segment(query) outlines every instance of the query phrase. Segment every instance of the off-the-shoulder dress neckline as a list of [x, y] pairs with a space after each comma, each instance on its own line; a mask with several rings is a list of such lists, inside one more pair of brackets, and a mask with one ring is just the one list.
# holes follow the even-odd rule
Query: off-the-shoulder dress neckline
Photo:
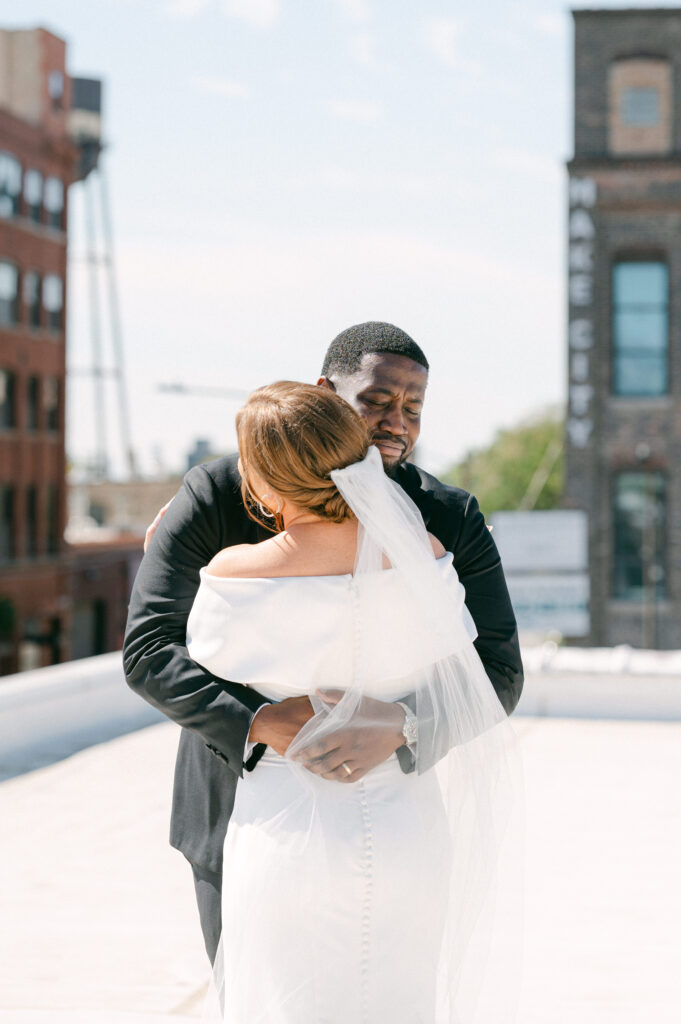
[[[247, 583], [281, 581], [298, 581], [306, 579], [327, 580], [346, 580], [355, 578], [353, 573], [286, 576], [260, 577], [239, 577], [219, 576], [208, 572], [206, 567], [201, 567], [200, 572], [200, 578], [230, 583], [241, 582]], [[434, 560], [436, 565], [444, 565], [446, 560], [453, 561], [453, 554], [446, 550], [445, 554]], [[392, 568], [382, 569], [382, 573], [391, 573], [395, 570]]]

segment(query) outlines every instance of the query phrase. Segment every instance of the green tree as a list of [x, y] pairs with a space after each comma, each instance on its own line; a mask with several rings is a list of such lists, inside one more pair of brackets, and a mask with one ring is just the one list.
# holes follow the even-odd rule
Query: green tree
[[563, 451], [564, 421], [562, 411], [553, 408], [534, 415], [511, 428], [500, 430], [488, 447], [469, 451], [462, 460], [451, 467], [441, 478], [446, 482], [465, 489], [475, 495], [486, 517], [498, 510], [537, 509], [550, 509], [558, 506], [562, 495], [564, 466]]

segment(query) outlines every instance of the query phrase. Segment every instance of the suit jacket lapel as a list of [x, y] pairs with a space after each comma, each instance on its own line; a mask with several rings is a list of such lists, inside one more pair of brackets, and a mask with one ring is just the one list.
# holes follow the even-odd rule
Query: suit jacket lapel
[[432, 514], [435, 497], [432, 490], [424, 489], [422, 479], [418, 467], [410, 463], [404, 463], [398, 470], [394, 478], [419, 509], [425, 524], [428, 529]]

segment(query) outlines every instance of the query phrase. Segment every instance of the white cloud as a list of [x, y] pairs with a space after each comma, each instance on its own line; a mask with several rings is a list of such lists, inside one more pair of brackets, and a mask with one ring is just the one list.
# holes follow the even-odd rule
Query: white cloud
[[222, 0], [223, 9], [228, 16], [241, 20], [260, 28], [270, 28], [277, 20], [280, 13], [280, 0]]
[[[454, 244], [430, 241], [417, 232], [357, 230], [303, 233], [253, 230], [252, 223], [235, 224], [226, 239], [217, 242], [196, 235], [171, 248], [164, 240], [147, 237], [118, 244], [121, 285], [126, 296], [135, 438], [140, 447], [162, 442], [168, 462], [175, 466], [198, 434], [212, 438], [222, 451], [234, 448], [233, 404], [157, 394], [155, 382], [175, 377], [199, 384], [218, 382], [249, 389], [274, 378], [316, 380], [325, 344], [346, 325], [379, 318], [399, 324], [426, 347], [433, 367], [423, 439], [424, 446], [454, 458], [505, 423], [512, 422], [540, 403], [557, 400], [562, 386], [562, 276], [558, 260], [548, 266], [535, 256], [520, 253], [504, 260], [466, 238]], [[168, 369], [160, 372], [147, 336], [153, 327], [163, 335]], [[93, 430], [84, 422], [70, 431], [69, 449], [87, 448]], [[267, 284], [268, 303], [262, 302], [264, 280]], [[518, 300], [524, 295], [534, 296], [530, 304]], [[195, 339], [189, 352], [186, 338]], [[90, 408], [82, 403], [84, 419]]]
[[[562, 279], [540, 263], [527, 264], [517, 259], [508, 259], [466, 247], [429, 240], [406, 231], [347, 230], [295, 235], [295, 245], [290, 234], [270, 231], [254, 231], [252, 225], [235, 223], [233, 240], [216, 242], [204, 239], [190, 242], [169, 254], [166, 242], [145, 238], [121, 247], [121, 267], [128, 286], [141, 296], [149, 295], [149, 265], [163, 270], [154, 280], [154, 287], [173, 296], [172, 304], [186, 304], [187, 316], [194, 316], [196, 307], [193, 300], [221, 296], [221, 301], [243, 294], [261, 301], [263, 274], [270, 283], [273, 291], [291, 300], [291, 287], [303, 280], [315, 285], [323, 283], [326, 291], [345, 278], [356, 283], [366, 279], [367, 271], [372, 268], [371, 278], [379, 276], [389, 294], [400, 293], [403, 282], [417, 270], [423, 280], [432, 280], [451, 291], [451, 281], [461, 275], [467, 283], [476, 280], [479, 291], [489, 293], [493, 285], [537, 290], [551, 282], [559, 288]], [[347, 251], [355, 254], [352, 266], [346, 263]], [[347, 286], [343, 284], [337, 288], [343, 294]], [[371, 294], [370, 286], [361, 289]], [[459, 292], [465, 298], [465, 288]]]
[[538, 14], [534, 20], [534, 24], [537, 30], [545, 34], [557, 37], [564, 35], [568, 26], [567, 14], [563, 12], [546, 12]]
[[351, 42], [351, 53], [356, 63], [367, 66], [376, 66], [376, 59], [374, 53], [373, 39], [370, 33], [365, 31], [359, 31], [353, 36]]
[[336, 3], [351, 20], [356, 23], [361, 23], [367, 21], [370, 16], [369, 4], [365, 0], [336, 0]]
[[250, 94], [249, 87], [244, 83], [220, 77], [202, 77], [195, 80], [195, 84], [201, 91], [233, 99], [246, 99]]
[[212, 0], [174, 0], [166, 7], [166, 13], [175, 17], [183, 17], [190, 18], [195, 16], [212, 3]]
[[[372, 172], [362, 169], [336, 164], [328, 164], [304, 183], [306, 187], [320, 185], [338, 192], [355, 192], [365, 194], [380, 194], [384, 196], [391, 193], [397, 196], [422, 197], [435, 193], [446, 193], [451, 197], [458, 194], [460, 190], [452, 180], [451, 175], [430, 172], [412, 173], [390, 170]], [[471, 200], [471, 190], [469, 185], [465, 191], [466, 200]], [[484, 202], [485, 192], [482, 188], [477, 198]]]
[[424, 31], [426, 43], [437, 57], [450, 67], [455, 67], [458, 63], [458, 52], [457, 43], [458, 25], [455, 19], [446, 17], [433, 17], [425, 20]]
[[227, 16], [247, 23], [257, 28], [266, 29], [271, 27], [278, 19], [280, 12], [280, 0], [172, 0], [166, 10], [171, 16], [188, 18], [196, 16], [208, 7], [214, 6], [217, 1], [220, 10]]
[[333, 116], [343, 120], [353, 121], [362, 124], [369, 124], [377, 122], [382, 117], [383, 111], [382, 105], [375, 101], [360, 101], [336, 100], [329, 103], [328, 107]]
[[545, 154], [519, 148], [506, 147], [498, 150], [493, 154], [494, 161], [501, 167], [512, 172], [517, 172], [524, 176], [533, 180], [555, 185], [561, 182], [563, 175], [562, 166], [555, 157]]

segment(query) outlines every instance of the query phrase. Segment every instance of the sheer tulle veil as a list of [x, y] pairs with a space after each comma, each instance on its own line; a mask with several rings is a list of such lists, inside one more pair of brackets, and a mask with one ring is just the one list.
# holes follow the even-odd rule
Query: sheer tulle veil
[[[465, 606], [465, 592], [454, 571], [442, 574], [419, 511], [402, 489], [385, 474], [378, 450], [372, 446], [364, 460], [330, 474], [359, 522], [357, 555], [352, 583], [355, 616], [354, 671], [342, 699], [332, 706], [313, 696], [314, 715], [290, 746], [286, 756], [305, 781], [305, 829], [300, 829], [300, 807], [276, 810], [277, 851], [283, 842], [294, 855], [314, 848], [316, 869], [304, 881], [308, 891], [297, 894], [300, 919], [293, 928], [304, 928], [306, 917], [321, 911], [326, 887], [334, 887], [328, 845], [333, 839], [324, 833], [318, 812], [319, 789], [315, 778], [294, 760], [308, 743], [349, 725], [372, 724], [365, 710], [377, 676], [390, 677], [392, 691], [414, 707], [418, 723], [414, 771], [436, 773], [446, 825], [439, 833], [442, 894], [442, 919], [432, 924], [440, 936], [435, 1019], [423, 1024], [510, 1024], [514, 1019], [521, 975], [523, 859], [523, 799], [522, 769], [513, 728], [500, 703], [474, 646], [475, 626]], [[398, 583], [394, 637], [381, 638], [372, 633], [373, 582], [387, 562]], [[223, 1020], [221, 1007], [225, 960], [233, 971], [267, 971], [267, 964], [239, 963], [239, 942], [218, 949], [211, 997], [207, 1001], [203, 1020]], [[405, 933], [410, 929], [410, 904], [419, 898], [419, 878], [394, 896]], [[323, 978], [329, 969], [320, 952], [320, 963], [309, 962], [309, 976]], [[386, 1016], [384, 1024], [408, 1024], [395, 1014]], [[287, 815], [297, 826], [287, 831]], [[258, 928], [255, 905], [253, 927]]]

